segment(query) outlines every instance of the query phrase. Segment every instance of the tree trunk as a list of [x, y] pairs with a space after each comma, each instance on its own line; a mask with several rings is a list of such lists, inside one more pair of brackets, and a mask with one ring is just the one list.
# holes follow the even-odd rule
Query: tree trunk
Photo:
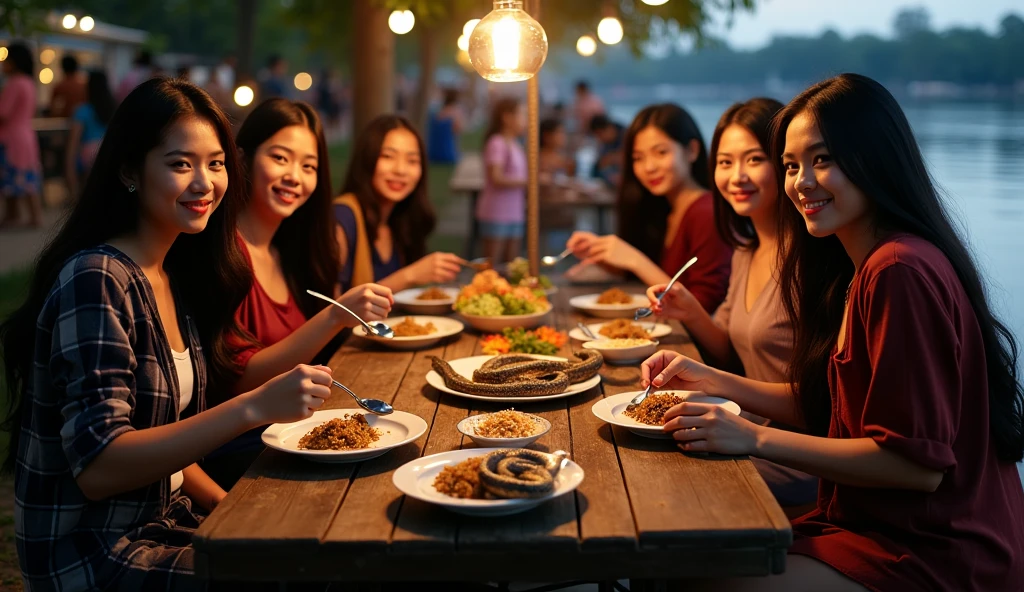
[[421, 27], [419, 34], [419, 48], [420, 52], [419, 59], [420, 71], [417, 91], [411, 114], [413, 122], [424, 135], [427, 129], [427, 118], [430, 101], [430, 96], [434, 86], [437, 57], [437, 46], [433, 28]]
[[352, 53], [353, 89], [353, 134], [357, 136], [377, 116], [395, 111], [394, 81], [394, 37], [387, 24], [389, 13], [372, 0], [354, 0], [352, 4], [354, 28], [354, 49]]
[[[258, 8], [258, 0], [239, 0], [238, 7], [237, 54], [236, 77], [236, 83], [244, 83], [251, 80], [253, 76], [253, 56], [256, 19]], [[233, 93], [233, 88], [227, 90]]]

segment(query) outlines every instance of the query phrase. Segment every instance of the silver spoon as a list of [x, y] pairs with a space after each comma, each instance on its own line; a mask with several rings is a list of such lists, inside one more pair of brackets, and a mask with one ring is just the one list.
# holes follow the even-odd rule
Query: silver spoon
[[627, 411], [631, 411], [643, 402], [649, 395], [653, 389], [653, 381], [644, 391], [632, 399], [626, 409]]
[[586, 337], [590, 339], [595, 340], [599, 339], [588, 326], [584, 325], [582, 322], [578, 322], [577, 325]]
[[572, 253], [572, 249], [566, 249], [561, 253], [557, 256], [546, 256], [542, 257], [541, 262], [544, 266], [553, 266], [560, 262]]
[[360, 398], [346, 386], [337, 381], [332, 379], [333, 385], [343, 390], [352, 396], [360, 407], [376, 415], [385, 415], [390, 414], [394, 411], [391, 405], [381, 400]]
[[311, 290], [306, 289], [307, 293], [313, 296], [333, 304], [341, 308], [350, 314], [364, 326], [368, 333], [381, 338], [390, 339], [394, 336], [393, 330], [387, 325], [378, 321], [373, 322], [372, 324], [365, 321], [358, 315], [348, 308], [332, 298]]
[[[681, 275], [690, 267], [697, 262], [697, 257], [695, 256], [688, 261], [671, 279], [662, 293], [658, 295], [657, 300], [660, 303], [664, 297], [670, 290]], [[636, 310], [634, 317], [634, 321], [638, 321], [649, 316], [653, 313], [652, 309], [648, 307], [643, 307]]]
[[478, 272], [492, 269], [492, 265], [488, 257], [480, 257], [461, 264], [463, 266]]

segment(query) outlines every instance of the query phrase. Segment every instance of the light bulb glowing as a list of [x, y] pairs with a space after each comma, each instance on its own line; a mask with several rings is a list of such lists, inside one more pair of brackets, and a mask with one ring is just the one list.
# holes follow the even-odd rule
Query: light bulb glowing
[[519, 67], [519, 46], [521, 33], [519, 25], [512, 17], [503, 17], [494, 27], [492, 33], [492, 41], [494, 49], [494, 66], [499, 69], [513, 70]]
[[599, 22], [597, 30], [598, 37], [604, 44], [613, 45], [619, 43], [623, 37], [623, 29], [620, 21], [614, 17], [606, 17]]
[[457, 46], [459, 50], [464, 51], [468, 51], [469, 43], [469, 38], [465, 35], [461, 35], [457, 41]]
[[668, 2], [668, 0], [642, 0], [642, 2], [648, 5], [653, 6], [659, 6], [664, 4]]
[[388, 20], [389, 28], [396, 34], [403, 35], [408, 33], [413, 29], [415, 22], [414, 14], [409, 10], [395, 10], [390, 15]]
[[297, 89], [301, 91], [305, 91], [309, 89], [312, 85], [312, 78], [310, 74], [305, 72], [299, 72], [294, 78], [294, 85]]
[[48, 65], [52, 63], [56, 55], [54, 50], [49, 48], [43, 50], [40, 54], [39, 61], [44, 65]]
[[81, 30], [86, 32], [90, 31], [94, 28], [95, 24], [94, 19], [90, 16], [83, 16], [79, 23]]
[[39, 73], [39, 79], [42, 84], [48, 84], [52, 82], [54, 75], [53, 71], [49, 68], [42, 68]]
[[248, 106], [254, 100], [254, 92], [252, 88], [243, 84], [235, 90], [233, 98], [236, 104], [242, 107]]
[[589, 35], [583, 35], [578, 40], [576, 46], [577, 51], [581, 56], [588, 57], [592, 56], [596, 52], [597, 44], [594, 38]]
[[0, 61], [3, 61], [7, 59], [8, 55], [8, 51], [7, 47], [0, 47]]
[[548, 41], [543, 27], [522, 9], [523, 0], [494, 0], [494, 9], [473, 27], [468, 38], [468, 52], [473, 68], [485, 79], [495, 82], [511, 82], [527, 80], [536, 75], [543, 65], [547, 55]]
[[77, 18], [72, 14], [65, 14], [62, 20], [62, 26], [66, 29], [70, 29], [74, 28], [77, 22]]
[[473, 30], [480, 21], [482, 19], [471, 19], [465, 23], [462, 33], [468, 39], [471, 35]]

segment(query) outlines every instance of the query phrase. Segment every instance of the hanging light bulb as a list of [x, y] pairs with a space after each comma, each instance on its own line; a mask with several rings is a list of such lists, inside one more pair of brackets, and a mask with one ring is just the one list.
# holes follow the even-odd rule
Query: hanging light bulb
[[401, 35], [408, 33], [413, 29], [415, 20], [414, 14], [409, 10], [395, 10], [390, 15], [388, 20], [389, 28], [395, 33]]
[[548, 47], [546, 33], [539, 23], [523, 10], [523, 0], [495, 0], [493, 4], [494, 9], [474, 27], [469, 38], [468, 52], [473, 66], [483, 78], [496, 82], [510, 82], [526, 80], [534, 76], [541, 68], [546, 58]]
[[668, 2], [668, 0], [642, 0], [642, 2], [648, 5], [653, 6], [659, 6], [664, 4]]
[[95, 24], [95, 20], [90, 16], [83, 16], [79, 22], [80, 29], [86, 32], [90, 31], [94, 28]]
[[233, 96], [235, 102], [238, 106], [245, 107], [252, 103], [255, 95], [253, 89], [246, 85], [237, 86]]
[[77, 23], [77, 17], [74, 15], [69, 13], [65, 14], [62, 20], [62, 26], [66, 29], [70, 29], [74, 28]]
[[592, 56], [596, 52], [597, 46], [595, 39], [589, 35], [583, 35], [578, 40], [576, 46], [577, 51], [581, 56], [588, 57]]
[[623, 30], [622, 25], [618, 18], [614, 17], [605, 17], [599, 23], [597, 29], [598, 38], [604, 43], [608, 45], [614, 45], [621, 41], [623, 37]]

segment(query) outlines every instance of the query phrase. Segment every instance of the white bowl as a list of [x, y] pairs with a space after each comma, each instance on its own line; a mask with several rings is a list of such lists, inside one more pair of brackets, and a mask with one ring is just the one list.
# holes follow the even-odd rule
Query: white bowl
[[501, 438], [480, 436], [475, 433], [475, 428], [491, 414], [482, 414], [468, 417], [457, 423], [457, 430], [468, 437], [479, 446], [486, 447], [511, 448], [520, 448], [525, 447], [542, 437], [551, 430], [551, 423], [543, 418], [532, 414], [522, 413], [535, 421], [537, 432], [529, 436], [517, 438]]
[[395, 303], [405, 310], [413, 314], [428, 315], [441, 315], [450, 313], [452, 306], [455, 302], [459, 293], [458, 288], [441, 288], [449, 297], [445, 299], [418, 300], [418, 296], [424, 292], [427, 288], [415, 288], [401, 291], [393, 295]]
[[[413, 320], [422, 326], [428, 322], [435, 324], [436, 332], [427, 335], [400, 337], [396, 336], [389, 339], [376, 336], [368, 333], [362, 325], [356, 326], [353, 330], [353, 334], [392, 349], [402, 351], [407, 351], [428, 348], [443, 339], [462, 332], [464, 328], [463, 324], [457, 320], [445, 317], [425, 316], [411, 316]], [[406, 317], [390, 317], [384, 322], [392, 327], [402, 322]]]
[[[650, 335], [652, 339], [658, 339], [672, 334], [672, 327], [666, 324], [641, 321], [635, 321], [634, 324], [639, 325], [646, 329]], [[571, 338], [581, 342], [592, 341], [595, 339], [588, 337], [579, 327], [573, 327], [568, 334]], [[600, 334], [600, 330], [609, 322], [603, 322], [584, 325], [596, 336], [596, 339], [606, 339], [608, 338]]]
[[555, 479], [555, 490], [546, 496], [539, 498], [499, 499], [465, 499], [452, 497], [437, 491], [432, 482], [445, 466], [453, 465], [473, 457], [486, 455], [502, 448], [469, 448], [440, 453], [415, 459], [398, 468], [393, 474], [392, 483], [405, 495], [425, 502], [443, 507], [453, 512], [474, 516], [504, 516], [518, 513], [531, 509], [552, 499], [571, 492], [577, 488], [584, 478], [584, 471], [577, 463], [567, 459]]
[[641, 362], [654, 354], [657, 349], [659, 342], [655, 340], [646, 340], [645, 344], [638, 345], [627, 347], [615, 347], [611, 345], [617, 340], [607, 339], [600, 339], [588, 341], [583, 343], [583, 348], [597, 350], [602, 354], [606, 363], [615, 364], [629, 364]]
[[[317, 411], [309, 418], [297, 422], [273, 424], [264, 431], [261, 437], [264, 444], [271, 448], [305, 457], [310, 460], [327, 463], [344, 463], [362, 461], [380, 456], [392, 449], [414, 441], [426, 432], [427, 424], [423, 419], [413, 414], [397, 410], [387, 416], [378, 416], [361, 409], [348, 408]], [[332, 419], [350, 416], [356, 414], [364, 415], [369, 425], [380, 430], [381, 434], [378, 440], [365, 449], [343, 450], [309, 450], [298, 448], [298, 441], [314, 428]]]
[[650, 306], [650, 301], [645, 295], [631, 294], [632, 302], [625, 304], [600, 304], [596, 302], [600, 294], [576, 296], [570, 299], [569, 304], [593, 317], [602, 318], [632, 318], [636, 309]]
[[459, 317], [476, 330], [485, 333], [499, 333], [506, 328], [518, 328], [531, 329], [543, 325], [547, 316], [553, 308], [549, 304], [547, 309], [543, 311], [524, 315], [483, 316], [469, 315], [459, 312]]
[[[597, 417], [610, 424], [623, 427], [640, 436], [655, 439], [672, 439], [672, 433], [663, 431], [661, 426], [645, 424], [637, 421], [624, 413], [633, 398], [643, 391], [635, 391], [617, 394], [598, 400], [592, 407], [592, 411]], [[717, 405], [728, 411], [738, 415], [741, 410], [738, 404], [730, 400], [694, 391], [666, 391], [653, 393], [649, 396], [661, 394], [673, 394], [681, 397], [689, 402], [711, 404]]]

